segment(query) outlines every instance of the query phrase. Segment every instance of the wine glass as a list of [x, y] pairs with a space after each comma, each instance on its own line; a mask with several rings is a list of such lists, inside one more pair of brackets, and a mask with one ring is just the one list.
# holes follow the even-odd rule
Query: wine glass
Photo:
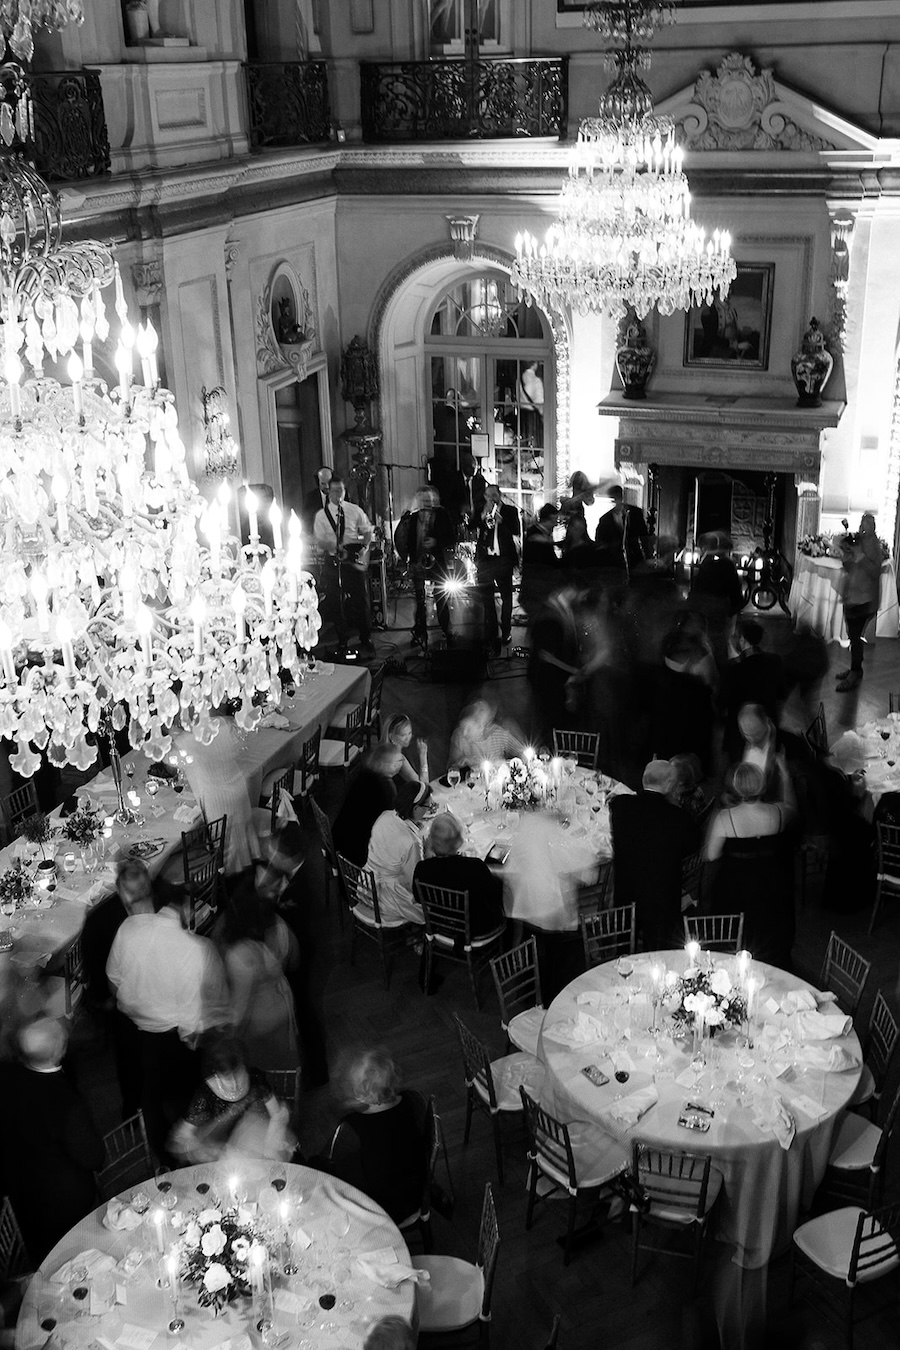
[[69, 1283], [69, 1289], [71, 1296], [75, 1303], [75, 1318], [83, 1318], [88, 1314], [89, 1306], [90, 1285], [87, 1267], [83, 1265], [77, 1265], [72, 1268]]
[[166, 1168], [158, 1168], [155, 1174], [155, 1180], [160, 1202], [163, 1208], [170, 1211], [176, 1207], [178, 1197], [173, 1188], [173, 1179], [171, 1173]]
[[460, 772], [457, 766], [447, 770], [447, 779], [448, 785], [451, 789], [455, 789], [458, 785], [460, 781]]
[[269, 1181], [273, 1190], [280, 1194], [285, 1190], [287, 1182], [285, 1165], [282, 1163], [275, 1163], [270, 1167], [269, 1174]]
[[184, 791], [184, 782], [180, 770], [177, 770], [172, 784], [174, 792], [179, 795]]
[[145, 785], [145, 789], [150, 798], [155, 797], [159, 789], [159, 783], [156, 778], [148, 777]]
[[68, 874], [74, 874], [77, 865], [75, 853], [71, 852], [64, 853], [63, 862], [64, 871]]
[[134, 762], [126, 758], [122, 763], [122, 767], [125, 774], [129, 780], [133, 780], [135, 773], [135, 766]]

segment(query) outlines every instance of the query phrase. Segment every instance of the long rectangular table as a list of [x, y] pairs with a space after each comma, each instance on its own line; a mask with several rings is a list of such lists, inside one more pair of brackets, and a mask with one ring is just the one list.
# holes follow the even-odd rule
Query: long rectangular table
[[[139, 794], [145, 825], [112, 825], [103, 870], [86, 874], [77, 846], [58, 833], [45, 849], [56, 854], [59, 871], [56, 891], [46, 898], [46, 906], [20, 908], [11, 920], [0, 916], [0, 930], [14, 929], [13, 950], [0, 953], [0, 1001], [13, 963], [22, 969], [38, 967], [51, 970], [58, 966], [63, 953], [80, 934], [88, 910], [108, 897], [114, 889], [116, 861], [132, 849], [158, 840], [157, 853], [144, 859], [152, 876], [157, 874], [180, 845], [182, 832], [200, 819], [200, 807], [187, 787], [179, 796], [168, 783], [152, 798], [146, 794], [146, 772], [150, 763], [141, 753], [129, 752], [122, 765], [134, 767], [134, 778], [123, 785]], [[366, 667], [320, 665], [318, 673], [299, 684], [293, 697], [282, 699], [281, 711], [291, 724], [290, 730], [260, 729], [245, 736], [241, 764], [252, 803], [257, 801], [264, 776], [273, 770], [297, 762], [304, 741], [320, 726], [324, 733], [337, 707], [344, 701], [362, 702], [367, 696], [370, 678]], [[108, 818], [116, 810], [116, 793], [110, 769], [104, 769], [79, 792], [79, 798], [86, 798]], [[0, 851], [0, 872], [26, 847], [20, 840]], [[55, 1011], [62, 1011], [63, 980], [50, 977], [49, 990]], [[76, 856], [76, 871], [66, 875], [62, 861], [68, 852]], [[179, 807], [191, 812], [189, 819], [175, 819]], [[50, 815], [54, 826], [58, 825], [59, 808]]]

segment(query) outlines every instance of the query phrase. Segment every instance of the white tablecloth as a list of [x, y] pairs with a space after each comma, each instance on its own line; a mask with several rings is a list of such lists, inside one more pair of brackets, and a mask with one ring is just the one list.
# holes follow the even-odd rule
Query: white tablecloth
[[[844, 573], [839, 559], [829, 557], [815, 558], [799, 555], [788, 602], [794, 627], [812, 632], [828, 641], [848, 642], [838, 582]], [[900, 621], [895, 570], [892, 560], [886, 560], [882, 566], [878, 614], [875, 625], [876, 637], [897, 638]]]
[[[356, 1259], [360, 1253], [393, 1253], [397, 1262], [409, 1266], [409, 1252], [399, 1230], [379, 1206], [351, 1186], [312, 1169], [290, 1165], [285, 1168], [288, 1184], [281, 1196], [291, 1205], [291, 1229], [302, 1228], [312, 1243], [303, 1251], [294, 1243], [295, 1276], [275, 1275], [275, 1330], [288, 1333], [291, 1346], [308, 1345], [359, 1350], [371, 1322], [390, 1314], [413, 1320], [415, 1285], [407, 1281], [391, 1292], [362, 1274]], [[53, 1310], [58, 1322], [53, 1344], [88, 1347], [97, 1337], [120, 1350], [132, 1327], [155, 1333], [146, 1350], [162, 1350], [176, 1341], [165, 1330], [172, 1313], [168, 1291], [157, 1288], [158, 1264], [152, 1226], [128, 1232], [111, 1232], [101, 1224], [106, 1205], [92, 1212], [52, 1250], [26, 1293], [16, 1330], [15, 1350], [34, 1350], [45, 1345], [48, 1334], [37, 1325], [53, 1283], [49, 1278], [67, 1261], [91, 1248], [120, 1260], [130, 1250], [144, 1246], [148, 1254], [135, 1274], [119, 1281], [128, 1301], [107, 1312], [72, 1321], [73, 1304], [65, 1285], [59, 1285], [60, 1296]], [[239, 1298], [218, 1316], [198, 1305], [193, 1287], [184, 1284], [180, 1310], [187, 1324], [177, 1340], [192, 1350], [208, 1350], [251, 1332], [249, 1299]], [[206, 1209], [210, 1198], [201, 1199], [194, 1188], [199, 1180], [215, 1181], [214, 1169], [200, 1167], [177, 1170], [171, 1175], [181, 1211]], [[264, 1165], [248, 1193], [251, 1200], [268, 1181]], [[347, 1235], [339, 1236], [333, 1222], [340, 1213], [350, 1219]], [[278, 1291], [288, 1291], [297, 1296], [289, 1308], [278, 1308]], [[336, 1304], [330, 1311], [321, 1309], [319, 1297], [334, 1293]], [[234, 1341], [234, 1349], [250, 1350], [251, 1341]], [[259, 1345], [256, 1329], [252, 1328], [252, 1346]], [[155, 1194], [152, 1179], [144, 1189]], [[274, 1236], [282, 1236], [279, 1223]]]
[[502, 809], [486, 811], [483, 781], [473, 789], [461, 785], [451, 790], [437, 781], [432, 784], [436, 802], [458, 816], [467, 830], [466, 852], [484, 859], [493, 844], [509, 855], [501, 873], [504, 885], [504, 907], [508, 916], [553, 932], [578, 929], [577, 887], [594, 881], [599, 861], [611, 856], [608, 798], [631, 790], [615, 780], [604, 778], [602, 791], [589, 796], [584, 786], [585, 780], [595, 776], [579, 769], [573, 778], [574, 806], [569, 813], [569, 824], [564, 826], [557, 814], [549, 810], [512, 812]]
[[[858, 733], [863, 741], [866, 755], [865, 776], [867, 790], [874, 804], [887, 792], [900, 792], [900, 714], [894, 714], [880, 720], [868, 723], [858, 728]], [[881, 733], [887, 733], [886, 738]]]
[[[716, 1108], [711, 1130], [704, 1134], [678, 1126], [677, 1118], [687, 1100], [711, 1100], [708, 1074], [692, 1087], [675, 1080], [690, 1069], [691, 1043], [664, 1037], [655, 1041], [645, 1030], [650, 1018], [647, 998], [616, 1008], [610, 1038], [628, 1029], [624, 1048], [634, 1065], [626, 1085], [617, 1084], [608, 1048], [603, 1042], [573, 1047], [553, 1038], [551, 1028], [583, 1011], [591, 1015], [598, 1009], [576, 1003], [579, 994], [598, 993], [606, 998], [623, 998], [626, 986], [613, 963], [593, 969], [571, 983], [553, 1002], [545, 1017], [538, 1052], [547, 1069], [542, 1095], [544, 1105], [563, 1120], [602, 1124], [630, 1149], [633, 1139], [663, 1148], [710, 1155], [725, 1179], [714, 1229], [720, 1238], [736, 1246], [735, 1263], [747, 1268], [759, 1267], [787, 1248], [801, 1210], [808, 1206], [824, 1173], [839, 1115], [855, 1091], [861, 1073], [858, 1067], [839, 1072], [792, 1068], [776, 1080], [772, 1073], [790, 1059], [790, 1050], [767, 1066], [756, 1050], [752, 1066], [741, 1068], [733, 1032], [719, 1040], [722, 1081], [712, 1095], [720, 1092], [727, 1105]], [[767, 1099], [779, 1095], [796, 1123], [796, 1134], [788, 1150], [754, 1123], [753, 1108], [756, 1098]], [[599, 1114], [611, 1105], [618, 1092], [624, 1097], [655, 1082], [659, 1100], [633, 1127], [613, 1127]], [[790, 990], [812, 988], [795, 976], [754, 962], [754, 971], [766, 979], [759, 996], [760, 1017], [788, 1030], [794, 1022], [791, 1016], [764, 1012], [767, 999], [779, 1000]], [[656, 961], [680, 973], [685, 967], [684, 951], [643, 955], [647, 965]], [[859, 1041], [853, 1031], [839, 1040], [823, 1042], [826, 1047], [841, 1045], [861, 1064]], [[604, 1087], [595, 1087], [580, 1070], [593, 1063], [599, 1066], [611, 1081]], [[810, 1102], [823, 1114], [817, 1119], [809, 1113]], [[734, 1080], [739, 1071], [745, 1075], [740, 1085]]]

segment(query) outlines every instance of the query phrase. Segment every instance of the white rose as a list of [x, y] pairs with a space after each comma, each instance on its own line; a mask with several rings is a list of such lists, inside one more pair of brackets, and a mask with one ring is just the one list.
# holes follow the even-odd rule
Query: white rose
[[216, 1262], [212, 1262], [204, 1273], [203, 1282], [208, 1292], [215, 1293], [227, 1287], [231, 1282], [231, 1276], [225, 1266]]
[[722, 1025], [725, 1021], [725, 1015], [720, 1009], [712, 1008], [706, 1012], [705, 1019], [708, 1025], [715, 1026]]
[[663, 996], [663, 1003], [668, 1012], [673, 1012], [678, 1011], [682, 1005], [681, 995], [679, 991], [674, 991]]
[[203, 1234], [201, 1241], [201, 1250], [205, 1256], [216, 1256], [222, 1252], [226, 1244], [226, 1237], [220, 1225], [215, 1225]]
[[222, 1216], [220, 1211], [214, 1208], [209, 1208], [199, 1213], [197, 1221], [201, 1227], [206, 1227], [211, 1224], [220, 1222]]
[[710, 986], [714, 993], [721, 997], [725, 997], [731, 992], [732, 986], [731, 980], [727, 971], [723, 969], [715, 969], [710, 976]]
[[713, 1004], [712, 996], [702, 991], [698, 991], [693, 993], [686, 995], [684, 999], [684, 1007], [686, 1011], [704, 1014]]
[[198, 1222], [193, 1221], [188, 1225], [184, 1235], [185, 1243], [190, 1247], [195, 1247], [199, 1245], [201, 1238], [201, 1230]]
[[675, 971], [671, 970], [667, 970], [665, 974], [665, 986], [667, 990], [672, 990], [679, 984], [679, 977]]
[[232, 1243], [232, 1252], [235, 1259], [240, 1262], [247, 1262], [250, 1250], [250, 1244], [248, 1240], [244, 1238], [235, 1238]]

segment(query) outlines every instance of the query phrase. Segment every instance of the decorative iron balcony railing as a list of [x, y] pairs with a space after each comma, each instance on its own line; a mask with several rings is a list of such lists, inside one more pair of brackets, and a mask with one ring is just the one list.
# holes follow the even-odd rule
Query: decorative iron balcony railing
[[565, 139], [568, 97], [568, 57], [553, 58], [516, 58], [448, 59], [419, 62], [385, 63], [361, 62], [361, 119], [364, 142], [555, 137]]
[[39, 172], [50, 182], [88, 179], [109, 173], [111, 161], [109, 141], [99, 72], [92, 70], [32, 73], [27, 76], [34, 112], [34, 143], [30, 153]]
[[331, 133], [331, 116], [326, 62], [305, 61], [274, 63], [251, 62], [246, 64], [251, 146], [290, 146], [326, 141]]

